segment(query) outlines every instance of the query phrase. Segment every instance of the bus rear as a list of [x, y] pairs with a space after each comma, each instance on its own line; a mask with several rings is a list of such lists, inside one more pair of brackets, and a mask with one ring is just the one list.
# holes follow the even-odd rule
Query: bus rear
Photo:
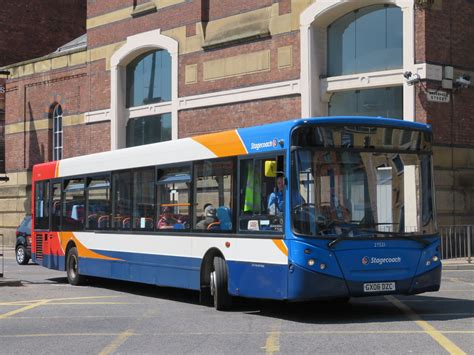
[[291, 136], [291, 158], [290, 215], [291, 231], [287, 236], [289, 267], [288, 299], [346, 298], [354, 296], [366, 296], [386, 294], [413, 294], [439, 290], [441, 277], [440, 246], [434, 211], [434, 196], [432, 174], [431, 132], [428, 126], [391, 120], [369, 119], [355, 119], [341, 123], [329, 120], [309, 120], [293, 129]]

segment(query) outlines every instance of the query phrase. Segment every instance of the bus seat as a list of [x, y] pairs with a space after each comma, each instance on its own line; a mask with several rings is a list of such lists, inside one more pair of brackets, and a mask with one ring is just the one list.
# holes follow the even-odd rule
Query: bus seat
[[108, 228], [109, 216], [107, 215], [103, 215], [98, 218], [98, 229], [104, 229]]
[[210, 223], [207, 227], [207, 230], [220, 230], [221, 228], [220, 222], [214, 222]]
[[217, 208], [217, 218], [219, 219], [220, 223], [220, 229], [223, 230], [232, 230], [232, 220], [230, 208], [223, 206], [221, 206]]
[[123, 219], [122, 224], [122, 228], [125, 229], [129, 229], [130, 227], [130, 217], [127, 217]]
[[185, 229], [185, 227], [184, 223], [177, 223], [173, 225], [173, 229], [177, 229], [182, 230], [180, 229]]

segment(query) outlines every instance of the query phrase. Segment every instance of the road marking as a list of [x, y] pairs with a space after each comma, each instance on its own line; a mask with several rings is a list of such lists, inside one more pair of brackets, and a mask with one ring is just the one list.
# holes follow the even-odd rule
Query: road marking
[[0, 335], [0, 338], [18, 338], [39, 337], [70, 337], [91, 336], [98, 336], [102, 337], [109, 336], [116, 336], [119, 334], [115, 333], [58, 333], [54, 334], [42, 333], [39, 333], [35, 334], [24, 334], [4, 335]]
[[[93, 299], [116, 298], [123, 297], [121, 296], [86, 296], [82, 297], [78, 297], [60, 298], [55, 298], [47, 299], [49, 302], [60, 301], [74, 300]], [[38, 299], [34, 300], [24, 300], [20, 301], [2, 302], [2, 305], [21, 305], [34, 303], [46, 300], [44, 299]]]
[[15, 306], [19, 306], [26, 305], [23, 307], [0, 315], [0, 319], [5, 319], [12, 316], [22, 312], [36, 308], [40, 306], [46, 305], [51, 302], [65, 300], [91, 299], [106, 298], [115, 298], [121, 296], [100, 296], [92, 297], [77, 297], [65, 298], [45, 299], [25, 301], [19, 301], [7, 303], [3, 303], [2, 305]]
[[115, 339], [100, 352], [99, 355], [106, 355], [110, 354], [114, 352], [130, 337], [134, 335], [137, 335], [133, 330], [142, 320], [148, 316], [156, 315], [158, 311], [155, 307], [155, 309], [149, 309], [145, 311], [141, 317], [136, 318], [134, 324], [127, 330], [117, 335]]
[[386, 300], [387, 299], [405, 314], [409, 319], [413, 321], [437, 342], [446, 350], [451, 354], [460, 355], [466, 355], [466, 353], [450, 340], [446, 337], [439, 331], [427, 322], [422, 320], [417, 314], [406, 305], [396, 298], [392, 296], [385, 296]]
[[132, 330], [129, 329], [124, 332], [120, 333], [115, 339], [100, 352], [99, 355], [106, 355], [110, 354], [114, 352], [131, 336], [135, 335]]
[[[381, 335], [386, 334], [390, 335], [395, 334], [405, 334], [413, 335], [426, 334], [425, 330], [413, 331], [409, 330], [405, 331], [389, 330], [391, 331], [353, 331], [349, 330], [345, 331], [335, 330], [328, 330], [324, 331], [290, 331], [280, 332], [280, 335], [305, 335], [309, 336], [320, 335], [359, 335], [363, 334], [368, 335], [372, 334]], [[35, 334], [14, 334], [8, 335], [4, 334], [0, 334], [0, 338], [19, 338], [42, 337], [63, 337], [86, 336], [119, 336], [125, 333], [42, 333], [37, 333]], [[236, 335], [254, 335], [259, 333], [253, 332], [183, 332], [178, 335], [185, 336], [202, 336], [217, 335], [221, 336]], [[175, 335], [177, 333], [138, 333], [132, 332], [129, 336], [141, 336], [152, 337]], [[440, 333], [447, 334], [457, 334], [461, 335], [466, 334], [474, 334], [474, 330], [457, 330], [455, 331], [439, 331]], [[269, 334], [268, 332], [263, 334]]]
[[3, 314], [0, 314], [0, 319], [5, 319], [16, 314], [35, 308], [43, 305], [49, 302], [49, 300], [45, 299], [46, 300], [41, 300], [37, 302], [21, 308], [16, 310], [11, 311]]
[[136, 305], [141, 303], [136, 303], [118, 302], [51, 302], [46, 305], [56, 306], [57, 305]]
[[272, 327], [270, 332], [267, 332], [267, 337], [265, 345], [262, 349], [265, 350], [266, 354], [273, 354], [280, 351], [280, 346], [281, 324], [281, 320], [274, 325]]

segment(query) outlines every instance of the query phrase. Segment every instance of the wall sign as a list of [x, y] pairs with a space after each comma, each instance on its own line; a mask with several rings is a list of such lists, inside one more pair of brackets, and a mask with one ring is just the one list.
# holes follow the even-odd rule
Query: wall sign
[[428, 101], [432, 102], [445, 103], [449, 103], [450, 101], [450, 95], [449, 93], [445, 91], [439, 90], [428, 89], [426, 94], [427, 98]]

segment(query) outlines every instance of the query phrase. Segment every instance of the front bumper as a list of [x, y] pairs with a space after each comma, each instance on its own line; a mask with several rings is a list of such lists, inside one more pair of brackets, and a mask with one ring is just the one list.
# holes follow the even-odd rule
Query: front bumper
[[[319, 273], [295, 265], [289, 275], [288, 294], [288, 300], [295, 301], [341, 298], [350, 297], [363, 297], [393, 294], [399, 294], [410, 295], [428, 292], [438, 291], [440, 287], [441, 275], [441, 265], [423, 274], [400, 280], [351, 281]], [[395, 281], [396, 291], [369, 292], [371, 293], [364, 292], [364, 283], [377, 282], [391, 282]]]

